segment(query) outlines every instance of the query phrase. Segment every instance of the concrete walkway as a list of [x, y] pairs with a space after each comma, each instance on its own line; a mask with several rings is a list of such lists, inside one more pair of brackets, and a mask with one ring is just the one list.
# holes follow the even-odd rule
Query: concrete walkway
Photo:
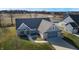
[[53, 47], [57, 50], [78, 50], [76, 48], [62, 39], [58, 37], [54, 38], [51, 38], [47, 39], [49, 43], [51, 43]]
[[36, 43], [48, 43], [48, 41], [33, 41]]

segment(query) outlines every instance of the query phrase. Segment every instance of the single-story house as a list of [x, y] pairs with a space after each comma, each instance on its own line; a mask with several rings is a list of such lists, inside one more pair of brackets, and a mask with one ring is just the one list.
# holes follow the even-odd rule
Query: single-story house
[[49, 18], [27, 18], [23, 19], [16, 19], [16, 27], [17, 35], [24, 36], [29, 36], [27, 35], [34, 36], [40, 35], [41, 37], [41, 38], [45, 39], [47, 37], [51, 37], [49, 36], [54, 37], [52, 36], [57, 37], [59, 34], [59, 29], [57, 29], [55, 25], [51, 22]]

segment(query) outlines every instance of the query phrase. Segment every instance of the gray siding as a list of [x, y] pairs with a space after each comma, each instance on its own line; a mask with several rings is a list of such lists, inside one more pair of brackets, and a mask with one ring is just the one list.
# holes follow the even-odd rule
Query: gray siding
[[72, 33], [73, 29], [73, 28], [69, 23], [66, 27], [66, 31], [70, 33]]

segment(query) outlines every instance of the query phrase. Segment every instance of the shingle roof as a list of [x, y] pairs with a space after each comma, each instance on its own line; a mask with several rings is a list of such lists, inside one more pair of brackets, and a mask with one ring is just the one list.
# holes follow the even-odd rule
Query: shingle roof
[[25, 24], [32, 29], [36, 29], [35, 28], [37, 29], [39, 26], [42, 20], [45, 20], [50, 21], [50, 19], [48, 18], [25, 18], [23, 19], [16, 19], [16, 30], [23, 22]]
[[71, 18], [75, 21], [78, 26], [79, 26], [79, 15], [70, 15]]
[[73, 22], [70, 22], [71, 26], [76, 27], [78, 26]]

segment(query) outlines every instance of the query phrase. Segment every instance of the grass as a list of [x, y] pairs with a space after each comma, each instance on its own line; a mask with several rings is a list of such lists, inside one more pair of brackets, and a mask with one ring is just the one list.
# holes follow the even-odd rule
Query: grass
[[6, 41], [2, 42], [1, 47], [1, 49], [8, 50], [51, 50], [52, 49], [48, 44], [42, 43], [44, 44], [33, 43], [29, 41], [23, 40], [21, 40], [17, 38], [12, 38], [14, 39], [10, 39]]
[[0, 49], [3, 50], [51, 50], [55, 48], [51, 47], [52, 46], [46, 43], [33, 43], [30, 41], [22, 39], [17, 36], [16, 37], [16, 32], [15, 27], [11, 27], [7, 28], [0, 28]]
[[79, 49], [79, 37], [76, 36], [72, 34], [65, 32], [63, 34], [65, 39], [64, 40], [68, 41], [70, 43], [75, 46], [75, 47]]

